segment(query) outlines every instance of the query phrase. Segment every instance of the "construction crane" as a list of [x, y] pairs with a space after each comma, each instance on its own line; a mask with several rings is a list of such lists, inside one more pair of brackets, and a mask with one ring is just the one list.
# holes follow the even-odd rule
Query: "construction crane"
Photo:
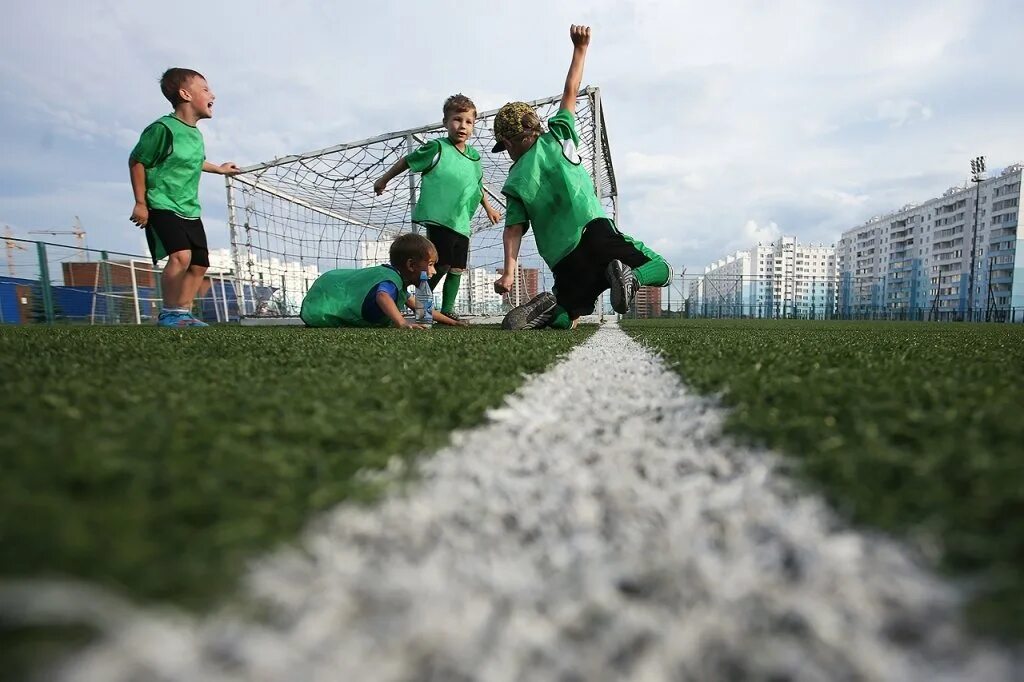
[[15, 250], [28, 250], [23, 246], [13, 239], [13, 235], [9, 226], [5, 226], [4, 235], [5, 247], [8, 272], [11, 277], [16, 277], [15, 269], [14, 256]]
[[87, 255], [85, 238], [86, 234], [81, 224], [79, 217], [75, 216], [74, 224], [72, 230], [35, 230], [27, 232], [30, 234], [68, 235], [72, 235], [75, 237], [81, 261], [87, 261]]

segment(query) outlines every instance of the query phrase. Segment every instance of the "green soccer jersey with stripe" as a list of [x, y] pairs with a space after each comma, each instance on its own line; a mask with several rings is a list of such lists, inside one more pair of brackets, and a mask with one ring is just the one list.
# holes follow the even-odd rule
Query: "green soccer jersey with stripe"
[[502, 190], [507, 199], [505, 225], [523, 224], [527, 230], [532, 226], [539, 253], [547, 264], [552, 268], [579, 244], [584, 227], [593, 219], [607, 217], [595, 192], [594, 184], [577, 151], [579, 140], [572, 111], [562, 109], [548, 121], [549, 131], [539, 136], [535, 144], [513, 164]]

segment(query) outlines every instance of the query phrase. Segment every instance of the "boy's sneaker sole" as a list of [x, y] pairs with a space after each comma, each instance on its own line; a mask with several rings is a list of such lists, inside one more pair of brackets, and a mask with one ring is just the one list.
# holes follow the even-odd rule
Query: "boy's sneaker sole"
[[606, 278], [610, 286], [610, 300], [613, 310], [619, 314], [626, 314], [639, 286], [637, 279], [631, 268], [618, 260], [614, 260], [609, 263], [606, 272]]
[[542, 292], [528, 302], [509, 311], [502, 322], [502, 328], [508, 330], [518, 330], [530, 328], [538, 328], [550, 322], [557, 303], [555, 296], [549, 292]]

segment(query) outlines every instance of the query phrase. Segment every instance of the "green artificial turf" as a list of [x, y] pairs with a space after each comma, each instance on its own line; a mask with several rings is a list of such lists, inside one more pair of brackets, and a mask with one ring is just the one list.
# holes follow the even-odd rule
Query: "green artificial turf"
[[0, 437], [0, 577], [72, 577], [93, 581], [141, 600], [162, 600], [200, 610], [230, 592], [247, 559], [295, 536], [310, 515], [345, 500], [370, 500], [378, 490], [356, 471], [383, 467], [394, 454], [410, 459], [444, 445], [451, 429], [474, 426], [529, 374], [541, 371], [592, 333], [593, 328], [573, 332], [509, 333], [494, 329], [435, 329], [430, 331], [215, 327], [210, 329], [0, 327], [0, 410], [5, 417]]
[[1024, 489], [1024, 325], [994, 325], [723, 320], [665, 321], [624, 321], [627, 332], [661, 354], [695, 390], [719, 394], [731, 409], [726, 431], [792, 455], [805, 479], [814, 481], [839, 510], [853, 520], [900, 532], [939, 549], [942, 564], [974, 589], [967, 613], [981, 631], [1020, 639], [1024, 632]]

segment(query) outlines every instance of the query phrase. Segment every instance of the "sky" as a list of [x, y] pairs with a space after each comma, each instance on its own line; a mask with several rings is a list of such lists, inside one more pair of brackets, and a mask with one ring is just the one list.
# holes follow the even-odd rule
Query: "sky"
[[[201, 122], [210, 161], [246, 164], [438, 121], [442, 100], [454, 91], [469, 94], [481, 110], [560, 93], [571, 54], [570, 23], [589, 23], [594, 32], [582, 82], [600, 87], [620, 196], [619, 226], [692, 273], [732, 252], [790, 233], [809, 243], [836, 243], [842, 231], [905, 204], [921, 202], [968, 180], [970, 158], [984, 153], [991, 171], [1024, 160], [1024, 75], [1018, 51], [1024, 40], [1024, 14], [1013, 0], [754, 1], [607, 0], [483, 3], [430, 0], [240, 2], [229, 0], [165, 3], [36, 0], [7, 6], [0, 34], [0, 222], [22, 238], [31, 229], [67, 230], [79, 215], [90, 247], [145, 253], [143, 234], [128, 221], [133, 204], [126, 157], [145, 126], [169, 110], [156, 82], [165, 68], [182, 65], [204, 73], [217, 96], [214, 119]], [[205, 174], [200, 191], [211, 247], [228, 246], [224, 178]]]

